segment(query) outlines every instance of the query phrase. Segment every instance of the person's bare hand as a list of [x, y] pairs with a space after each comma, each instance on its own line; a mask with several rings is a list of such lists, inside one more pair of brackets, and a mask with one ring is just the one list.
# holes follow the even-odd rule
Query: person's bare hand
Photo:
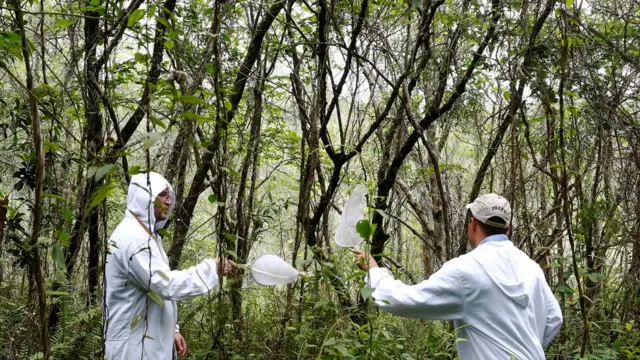
[[367, 271], [372, 268], [376, 268], [379, 267], [377, 263], [374, 258], [360, 250], [350, 249], [349, 250], [355, 254], [356, 260], [356, 264], [361, 270], [366, 271]]
[[176, 351], [179, 356], [185, 356], [187, 352], [187, 347], [186, 342], [183, 336], [179, 333], [174, 333], [174, 342]]
[[226, 258], [216, 258], [215, 260], [218, 267], [218, 276], [222, 277], [231, 274], [234, 270], [236, 263]]

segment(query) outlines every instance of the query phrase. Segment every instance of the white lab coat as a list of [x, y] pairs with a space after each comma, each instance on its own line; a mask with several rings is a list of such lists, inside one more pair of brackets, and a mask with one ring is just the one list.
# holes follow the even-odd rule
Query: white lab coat
[[[158, 173], [149, 173], [150, 189], [147, 182], [147, 174], [139, 174], [132, 177], [127, 196], [127, 209], [124, 218], [114, 231], [109, 241], [110, 253], [106, 258], [106, 297], [104, 302], [106, 341], [106, 358], [110, 360], [139, 359], [162, 360], [172, 360], [175, 351], [173, 338], [177, 321], [177, 309], [175, 301], [189, 298], [204, 294], [218, 285], [218, 279], [215, 261], [208, 259], [186, 270], [170, 270], [167, 256], [163, 248], [160, 236], [152, 238], [135, 218], [134, 213], [149, 228], [156, 232], [165, 225], [166, 221], [155, 221], [153, 200], [164, 190], [168, 188], [173, 199], [174, 194], [170, 184]], [[159, 304], [148, 295], [151, 291], [161, 297], [163, 305]]]
[[438, 320], [452, 320], [459, 331], [457, 345], [460, 360], [508, 360], [513, 358], [523, 360], [545, 360], [543, 347], [551, 342], [562, 325], [562, 315], [559, 305], [547, 283], [540, 267], [509, 241], [485, 242], [469, 253], [449, 261], [427, 280], [413, 286], [406, 285], [395, 279], [386, 268], [370, 268], [368, 280], [375, 290], [372, 295], [378, 307], [390, 313], [405, 317]]

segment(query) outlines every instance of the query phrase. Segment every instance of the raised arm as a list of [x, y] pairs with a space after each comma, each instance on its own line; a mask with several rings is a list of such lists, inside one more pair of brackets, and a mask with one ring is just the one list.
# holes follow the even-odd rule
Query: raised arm
[[213, 259], [205, 259], [200, 263], [185, 270], [170, 270], [169, 266], [163, 259], [157, 244], [153, 239], [135, 242], [126, 252], [127, 256], [125, 260], [128, 266], [128, 271], [135, 285], [143, 289], [148, 289], [156, 293], [165, 300], [183, 300], [204, 294], [218, 285], [217, 261]]
[[374, 267], [369, 270], [368, 280], [371, 287], [375, 289], [372, 295], [378, 307], [390, 313], [404, 317], [436, 320], [452, 320], [462, 318], [464, 307], [465, 289], [459, 278], [455, 263], [449, 262], [427, 280], [412, 286], [395, 279], [388, 269]]

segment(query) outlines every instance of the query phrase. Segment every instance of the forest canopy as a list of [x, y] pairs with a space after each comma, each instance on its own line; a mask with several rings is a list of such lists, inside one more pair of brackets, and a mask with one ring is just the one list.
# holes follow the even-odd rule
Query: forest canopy
[[351, 254], [334, 243], [339, 219], [349, 195], [358, 184], [368, 189], [367, 220], [357, 229], [364, 238], [363, 248], [400, 279], [414, 285], [437, 271], [444, 263], [471, 250], [467, 242], [465, 205], [484, 193], [500, 193], [510, 201], [513, 211], [510, 240], [539, 264], [562, 309], [565, 324], [546, 352], [548, 358], [639, 359], [640, 351], [640, 4], [630, 0], [346, 0], [191, 1], [113, 0], [0, 0], [0, 359], [99, 359], [104, 352], [102, 335], [105, 258], [110, 248], [109, 237], [125, 213], [128, 183], [134, 174], [160, 172], [175, 188], [175, 208], [162, 234], [171, 269], [188, 268], [205, 258], [226, 257], [242, 265], [265, 253], [277, 254], [302, 273], [294, 284], [262, 288], [242, 269], [224, 280], [219, 291], [178, 303], [180, 328], [189, 346], [188, 359], [454, 359], [456, 331], [449, 322], [403, 319], [378, 311]]

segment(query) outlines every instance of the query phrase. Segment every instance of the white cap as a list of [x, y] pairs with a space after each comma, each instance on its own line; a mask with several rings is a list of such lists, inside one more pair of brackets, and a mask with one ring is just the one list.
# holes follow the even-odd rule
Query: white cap
[[[509, 202], [503, 197], [493, 193], [487, 194], [477, 197], [473, 203], [466, 205], [466, 209], [470, 210], [473, 217], [483, 223], [493, 227], [506, 228], [510, 222], [511, 218], [511, 208]], [[489, 221], [489, 219], [493, 217], [497, 217], [504, 220], [505, 224]]]

